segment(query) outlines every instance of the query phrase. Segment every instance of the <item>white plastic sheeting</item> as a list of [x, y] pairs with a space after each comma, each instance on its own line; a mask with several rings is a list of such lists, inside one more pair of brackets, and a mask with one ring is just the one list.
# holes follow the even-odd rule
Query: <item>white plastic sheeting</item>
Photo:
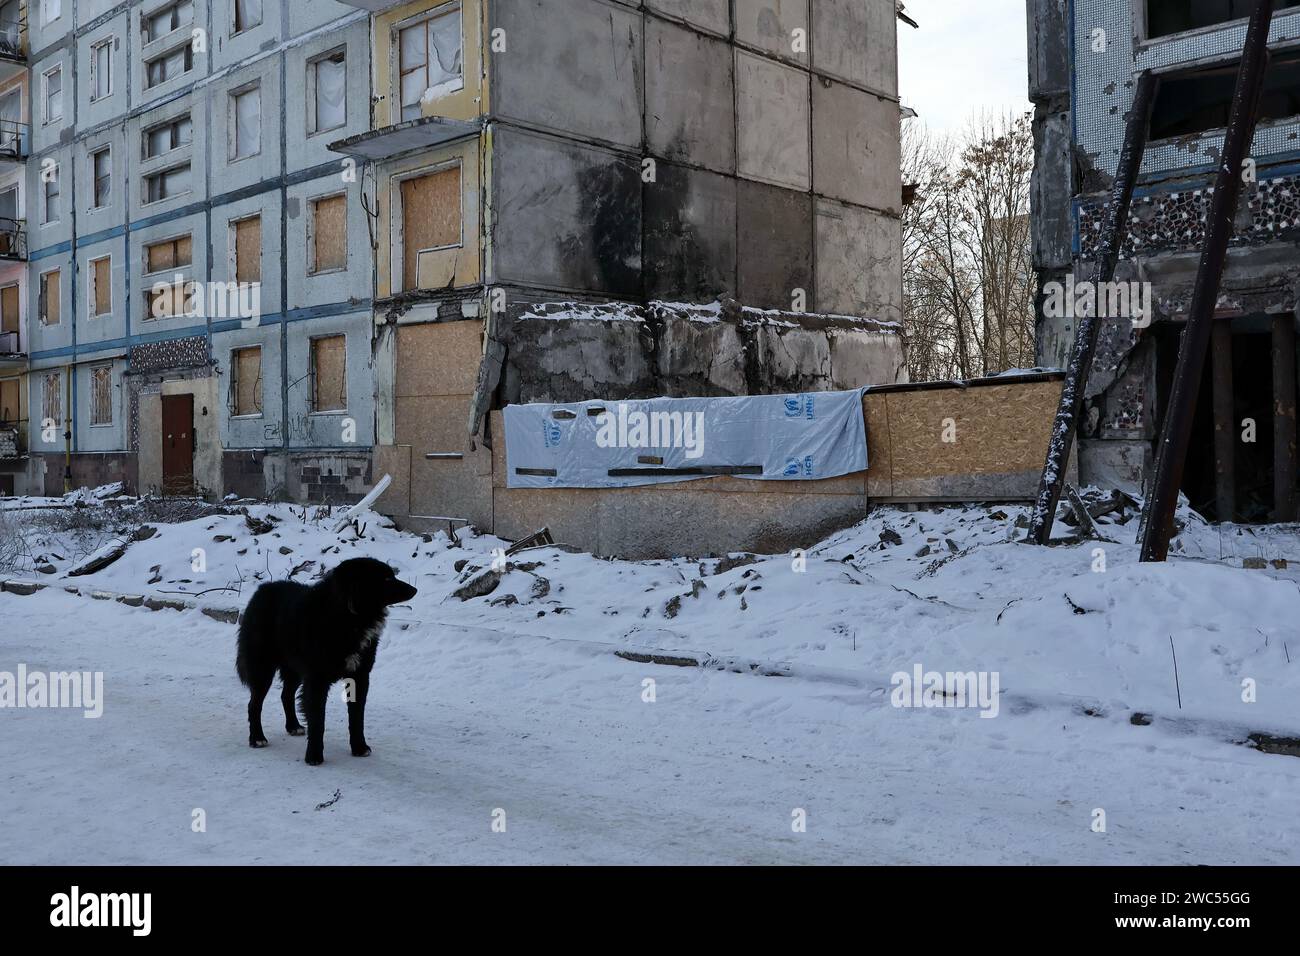
[[508, 488], [582, 487], [625, 487], [726, 475], [762, 480], [807, 480], [827, 478], [865, 470], [868, 464], [861, 389], [853, 391], [709, 398], [662, 398], [608, 402], [509, 405], [504, 410]]

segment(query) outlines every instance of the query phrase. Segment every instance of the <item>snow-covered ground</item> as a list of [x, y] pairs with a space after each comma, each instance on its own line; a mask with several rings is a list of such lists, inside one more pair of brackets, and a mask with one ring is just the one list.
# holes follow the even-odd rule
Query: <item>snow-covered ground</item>
[[[2, 511], [23, 567], [0, 578], [38, 580], [49, 587], [31, 596], [0, 594], [0, 670], [103, 672], [103, 717], [87, 720], [77, 710], [2, 709], [0, 815], [11, 824], [0, 862], [447, 862], [1300, 863], [1294, 808], [1300, 760], [1243, 746], [1249, 732], [1300, 737], [1300, 528], [1215, 529], [1190, 518], [1168, 565], [1137, 564], [1133, 521], [1101, 527], [1115, 542], [1074, 542], [1043, 549], [1022, 544], [1024, 508], [883, 509], [803, 554], [648, 562], [608, 561], [550, 546], [503, 557], [490, 536], [403, 533], [375, 514], [335, 535], [333, 518], [302, 507], [249, 505], [247, 514], [210, 514], [157, 528], [100, 572], [68, 578], [87, 551], [104, 551], [134, 527], [92, 531], [68, 513]], [[246, 747], [245, 694], [233, 671], [234, 628], [193, 610], [151, 610], [64, 593], [64, 586], [241, 607], [260, 581], [290, 575], [305, 582], [342, 559], [364, 554], [390, 561], [421, 593], [393, 611], [373, 677], [367, 724], [370, 758], [347, 755], [345, 708], [331, 700], [324, 767], [302, 763], [303, 741], [280, 733], [276, 694], [267, 700], [268, 749]], [[892, 674], [971, 671], [998, 682], [995, 707], [895, 707]], [[619, 658], [611, 651], [672, 653], [719, 666], [676, 667]], [[1241, 558], [1290, 559], [1290, 566], [1243, 571]], [[195, 810], [203, 810], [207, 831], [193, 832]]]

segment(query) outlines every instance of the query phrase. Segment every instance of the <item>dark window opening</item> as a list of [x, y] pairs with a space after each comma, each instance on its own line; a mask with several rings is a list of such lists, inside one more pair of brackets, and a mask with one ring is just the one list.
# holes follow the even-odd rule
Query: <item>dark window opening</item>
[[[1151, 116], [1149, 136], [1154, 140], [1195, 134], [1226, 127], [1233, 97], [1239, 63], [1234, 63], [1161, 77]], [[1300, 53], [1276, 54], [1269, 63], [1260, 100], [1258, 122], [1284, 119], [1300, 114]]]
[[[1211, 26], [1249, 17], [1255, 7], [1255, 0], [1147, 0], [1147, 38], [1156, 38], [1199, 28]], [[1281, 0], [1275, 7], [1280, 10], [1300, 5], [1300, 0]]]

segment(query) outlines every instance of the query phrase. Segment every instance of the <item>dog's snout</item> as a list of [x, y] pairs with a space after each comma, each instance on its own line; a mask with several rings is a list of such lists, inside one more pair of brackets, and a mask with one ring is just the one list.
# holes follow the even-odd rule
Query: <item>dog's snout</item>
[[393, 589], [395, 599], [393, 603], [404, 601], [412, 598], [419, 592], [416, 588], [406, 582], [399, 580], [395, 580]]

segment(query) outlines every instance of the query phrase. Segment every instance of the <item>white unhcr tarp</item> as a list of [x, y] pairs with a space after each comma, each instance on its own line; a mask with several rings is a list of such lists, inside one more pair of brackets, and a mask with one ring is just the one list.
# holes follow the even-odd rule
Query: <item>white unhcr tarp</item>
[[861, 390], [854, 391], [710, 398], [662, 398], [608, 402], [508, 405], [504, 411], [508, 488], [586, 487], [593, 488], [632, 486], [725, 475], [763, 480], [806, 480], [833, 477], [867, 469], [867, 454]]

